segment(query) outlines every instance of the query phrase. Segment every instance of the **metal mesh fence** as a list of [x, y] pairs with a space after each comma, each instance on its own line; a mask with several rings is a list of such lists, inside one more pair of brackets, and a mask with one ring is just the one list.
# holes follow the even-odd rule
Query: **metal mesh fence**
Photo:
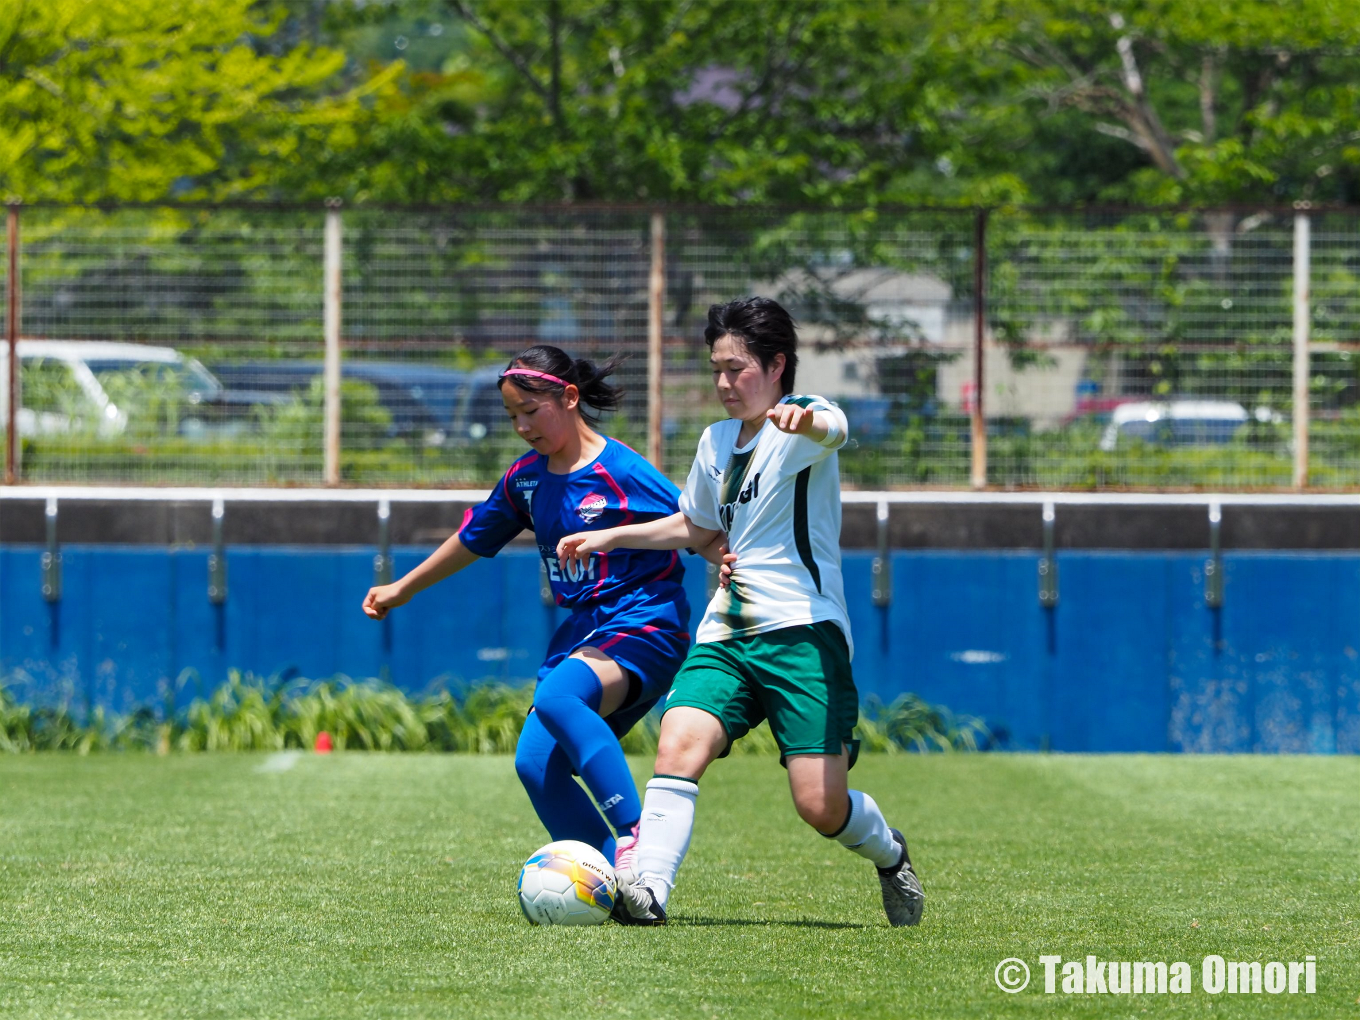
[[215, 378], [205, 366], [273, 361], [298, 365], [321, 356], [321, 222], [317, 214], [224, 210], [35, 208], [23, 211], [21, 273], [22, 280], [20, 470], [27, 480], [174, 483], [320, 481], [320, 412], [304, 395], [263, 393]]
[[1360, 484], [1360, 217], [1333, 214], [1313, 217], [1310, 252], [1311, 268], [1311, 319], [1310, 382], [1309, 477], [1314, 484], [1339, 487]]
[[1064, 215], [998, 217], [990, 236], [989, 322], [995, 341], [989, 356], [990, 475], [1002, 483], [1053, 486], [1272, 486], [1290, 482], [1292, 221], [1221, 214], [1198, 215], [1088, 216]]
[[859, 485], [967, 483], [969, 458], [967, 410], [948, 393], [949, 370], [968, 361], [972, 330], [973, 218], [969, 212], [886, 216], [873, 213], [739, 213], [725, 211], [668, 217], [668, 289], [666, 363], [666, 467], [678, 475], [688, 468], [701, 429], [723, 415], [712, 389], [702, 337], [708, 306], [744, 295], [763, 294], [780, 300], [800, 324], [800, 356], [795, 388], [837, 399], [852, 422], [852, 445], [841, 458], [849, 482]]
[[[988, 483], [999, 486], [1233, 488], [1289, 485], [1296, 451], [1292, 433], [1294, 215], [1276, 212], [991, 212], [986, 218], [982, 371]], [[323, 209], [33, 208], [22, 210], [20, 476], [32, 482], [320, 484], [324, 476]], [[487, 484], [521, 448], [500, 406], [496, 372], [517, 350], [542, 341], [592, 359], [625, 354], [619, 376], [630, 396], [604, 428], [640, 449], [647, 448], [647, 351], [652, 210], [496, 208], [342, 211], [342, 373], [339, 473], [342, 484]], [[975, 388], [977, 214], [970, 210], [892, 211], [665, 210], [661, 457], [669, 475], [683, 477], [702, 428], [722, 415], [711, 388], [702, 331], [708, 305], [755, 292], [780, 299], [801, 323], [800, 391], [823, 393], [847, 409], [854, 439], [841, 458], [849, 486], [968, 485]], [[1359, 218], [1348, 213], [1311, 216], [1310, 481], [1331, 487], [1355, 485], [1360, 467]]]

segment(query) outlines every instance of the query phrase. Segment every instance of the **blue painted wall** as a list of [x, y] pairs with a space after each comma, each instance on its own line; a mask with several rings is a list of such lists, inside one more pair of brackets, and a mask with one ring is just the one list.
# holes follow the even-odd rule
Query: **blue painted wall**
[[[1060, 604], [1050, 611], [1037, 604], [1037, 556], [1028, 553], [899, 551], [892, 558], [894, 600], [887, 609], [872, 606], [869, 553], [847, 552], [844, 564], [856, 644], [855, 670], [862, 693], [888, 701], [905, 690], [984, 719], [1014, 747], [1065, 751], [1360, 752], [1360, 556], [1347, 554], [1226, 553], [1225, 606], [1217, 611], [1203, 605], [1202, 554], [1071, 552], [1059, 554]], [[23, 699], [102, 705], [112, 710], [165, 701], [182, 675], [179, 703], [218, 685], [231, 667], [263, 674], [382, 676], [413, 692], [444, 682], [530, 678], [561, 611], [541, 605], [536, 555], [510, 551], [428, 591], [380, 625], [366, 619], [357, 607], [372, 578], [373, 549], [237, 548], [228, 552], [229, 599], [220, 607], [208, 603], [206, 551], [71, 545], [63, 548], [63, 599], [51, 606], [40, 597], [40, 549], [14, 546], [0, 549], [0, 668]], [[690, 560], [691, 601], [704, 604], [702, 562]], [[402, 548], [394, 557], [398, 577], [428, 551]]]

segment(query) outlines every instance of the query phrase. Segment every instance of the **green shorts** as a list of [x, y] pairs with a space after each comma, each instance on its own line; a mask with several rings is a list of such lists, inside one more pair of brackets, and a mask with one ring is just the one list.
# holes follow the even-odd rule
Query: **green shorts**
[[858, 719], [858, 698], [845, 637], [837, 623], [824, 621], [693, 646], [675, 678], [665, 711], [682, 706], [698, 708], [720, 719], [728, 739], [725, 757], [734, 742], [767, 718], [781, 753], [781, 765], [790, 754], [839, 754], [849, 746], [853, 765], [859, 745], [852, 735]]

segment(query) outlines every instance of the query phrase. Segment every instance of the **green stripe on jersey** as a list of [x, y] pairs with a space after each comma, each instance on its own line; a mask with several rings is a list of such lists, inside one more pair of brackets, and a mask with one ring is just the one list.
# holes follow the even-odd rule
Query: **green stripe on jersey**
[[814, 397], [802, 396], [789, 396], [782, 402], [784, 403], [796, 405], [805, 409], [812, 405], [815, 401]]
[[808, 522], [808, 488], [810, 477], [811, 465], [798, 472], [795, 483], [795, 493], [793, 513], [793, 527], [796, 548], [804, 565], [808, 570], [819, 594], [821, 594], [820, 572], [812, 552]]

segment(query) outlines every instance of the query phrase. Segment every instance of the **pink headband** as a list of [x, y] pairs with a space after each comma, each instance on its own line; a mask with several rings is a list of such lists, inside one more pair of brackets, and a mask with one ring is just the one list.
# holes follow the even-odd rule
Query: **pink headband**
[[511, 368], [501, 373], [501, 378], [518, 375], [539, 378], [564, 387], [572, 384], [556, 376], [546, 373], [534, 370], [522, 368]]

